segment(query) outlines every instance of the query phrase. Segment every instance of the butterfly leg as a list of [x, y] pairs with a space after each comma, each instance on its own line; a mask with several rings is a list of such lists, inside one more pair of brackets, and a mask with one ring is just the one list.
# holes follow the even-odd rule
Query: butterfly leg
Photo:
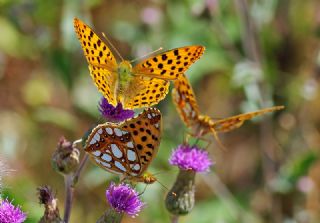
[[210, 130], [218, 144], [218, 145], [223, 151], [227, 151], [226, 147], [223, 145], [219, 137], [218, 136], [218, 135], [215, 129], [211, 127], [210, 126]]
[[145, 184], [144, 190], [140, 193], [137, 195], [140, 196], [145, 192], [148, 185], [149, 184]]
[[207, 145], [205, 147], [206, 150], [212, 142], [212, 140], [208, 139], [203, 136], [203, 132], [205, 131], [201, 130], [200, 131], [198, 134], [196, 134], [188, 132], [187, 135], [186, 142], [188, 142], [190, 137], [192, 137], [196, 138], [196, 140], [194, 144], [195, 145], [201, 140], [207, 143]]

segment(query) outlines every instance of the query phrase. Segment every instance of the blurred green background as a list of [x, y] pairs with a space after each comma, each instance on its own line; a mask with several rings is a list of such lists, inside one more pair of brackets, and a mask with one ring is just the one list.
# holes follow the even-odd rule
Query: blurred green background
[[[319, 42], [320, 28], [320, 2], [316, 0], [236, 0], [232, 1], [204, 0], [163, 0], [143, 1], [115, 0], [109, 1], [95, 0], [69, 1], [53, 0], [0, 0], [0, 157], [12, 170], [2, 183], [4, 196], [14, 199], [14, 203], [22, 205], [24, 211], [28, 212], [28, 222], [36, 222], [43, 215], [43, 208], [38, 204], [36, 187], [49, 184], [56, 192], [59, 202], [60, 212], [63, 213], [64, 188], [63, 178], [51, 169], [51, 158], [59, 138], [63, 136], [70, 140], [76, 140], [101, 120], [96, 106], [100, 96], [90, 77], [82, 50], [73, 29], [73, 17], [78, 17], [92, 26], [97, 33], [105, 32], [124, 58], [133, 59], [159, 48], [169, 49], [192, 44], [205, 45], [206, 51], [202, 58], [187, 72], [195, 91], [201, 111], [216, 119], [275, 105], [285, 105], [287, 109], [248, 122], [241, 128], [226, 134], [221, 134], [221, 138], [228, 151], [221, 151], [213, 141], [208, 148], [215, 164], [211, 173], [197, 176], [196, 206], [190, 214], [181, 218], [180, 222], [262, 223], [267, 222], [299, 223], [320, 222], [320, 162], [319, 158], [320, 140], [320, 95], [319, 88], [320, 66]], [[117, 178], [88, 162], [76, 190], [71, 222], [95, 222], [107, 207], [104, 193], [109, 181]], [[167, 160], [173, 148], [183, 141], [186, 131], [173, 105], [170, 94], [158, 105], [164, 116], [164, 133], [159, 153], [149, 170], [157, 174], [160, 182], [170, 188], [178, 171], [168, 165]], [[148, 205], [136, 219], [125, 217], [124, 222], [170, 222], [170, 217], [164, 206], [165, 190], [158, 183], [148, 186], [142, 197]]]

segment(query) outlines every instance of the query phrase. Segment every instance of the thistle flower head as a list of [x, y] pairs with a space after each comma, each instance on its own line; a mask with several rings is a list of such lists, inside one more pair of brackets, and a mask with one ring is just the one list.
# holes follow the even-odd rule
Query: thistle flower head
[[125, 109], [123, 109], [123, 107], [121, 103], [118, 103], [116, 107], [108, 103], [108, 101], [103, 97], [100, 102], [99, 105], [99, 110], [101, 114], [107, 121], [112, 122], [121, 122], [134, 116], [134, 111]]
[[191, 170], [197, 172], [204, 172], [209, 171], [210, 166], [213, 164], [209, 156], [208, 152], [195, 146], [191, 146], [186, 144], [181, 144], [174, 150], [168, 162], [172, 165], [177, 166], [181, 169], [186, 170]]
[[6, 199], [1, 201], [0, 202], [0, 223], [21, 223], [25, 221], [26, 217], [26, 215], [18, 206], [16, 207], [10, 202]]
[[106, 191], [106, 197], [111, 207], [115, 210], [120, 213], [124, 212], [133, 217], [137, 216], [145, 204], [140, 200], [137, 192], [128, 185], [123, 183], [119, 185], [116, 185], [112, 182], [108, 189]]

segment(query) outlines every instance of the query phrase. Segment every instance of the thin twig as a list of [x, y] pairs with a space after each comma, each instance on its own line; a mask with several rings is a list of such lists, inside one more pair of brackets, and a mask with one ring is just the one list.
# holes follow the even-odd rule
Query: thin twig
[[212, 20], [211, 27], [214, 32], [215, 32], [216, 36], [221, 43], [223, 47], [229, 55], [230, 56], [232, 60], [236, 62], [241, 60], [242, 58], [242, 57], [239, 51], [232, 41], [230, 39], [224, 28], [223, 24], [217, 18], [213, 18]]
[[228, 209], [230, 216], [235, 220], [243, 219], [242, 218], [242, 217], [245, 213], [246, 212], [238, 203], [232, 194], [228, 189], [221, 181], [219, 177], [213, 172], [211, 172], [209, 176], [209, 174], [204, 176], [200, 175], [202, 179], [207, 185], [217, 196], [225, 205]]
[[261, 54], [260, 49], [257, 38], [256, 30], [254, 22], [255, 21], [251, 18], [248, 5], [247, 0], [235, 0], [235, 4], [239, 13], [240, 18], [242, 22], [243, 27], [242, 38], [242, 42], [246, 57], [255, 62], [261, 67]]
[[222, 46], [226, 51], [227, 54], [229, 54], [230, 58], [234, 61], [236, 62], [242, 59], [242, 56], [239, 50], [229, 36], [225, 29], [225, 27], [222, 23], [220, 18], [221, 14], [220, 8], [219, 5], [219, 0], [215, 3], [217, 4], [215, 10], [214, 10], [210, 12], [211, 18], [211, 23], [210, 27], [213, 31], [215, 34], [215, 38], [217, 38], [220, 42]]
[[[253, 20], [250, 15], [249, 8], [247, 0], [234, 0], [236, 6], [243, 26], [242, 37], [242, 44], [247, 58], [254, 62], [260, 69], [263, 72], [262, 62], [263, 58], [261, 52], [260, 46], [258, 41], [256, 28]], [[276, 164], [275, 152], [276, 148], [273, 142], [272, 127], [271, 123], [268, 119], [264, 119], [260, 126], [260, 142], [263, 174], [265, 185], [276, 175], [277, 163]], [[282, 218], [280, 209], [276, 207], [278, 204], [277, 199], [274, 195], [272, 198], [272, 203], [270, 213], [272, 217], [273, 222], [280, 222]], [[270, 99], [271, 95], [268, 85], [264, 82], [265, 83], [256, 83], [260, 92], [261, 98], [261, 104], [264, 105], [266, 100]]]

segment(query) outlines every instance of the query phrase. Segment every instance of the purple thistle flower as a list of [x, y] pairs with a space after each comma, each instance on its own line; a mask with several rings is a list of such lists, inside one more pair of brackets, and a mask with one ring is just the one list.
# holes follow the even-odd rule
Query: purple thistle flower
[[20, 223], [24, 222], [26, 218], [26, 214], [21, 210], [19, 206], [15, 207], [11, 202], [10, 203], [7, 199], [5, 200], [0, 201], [0, 223]]
[[121, 122], [134, 116], [134, 111], [132, 110], [123, 109], [123, 107], [121, 103], [118, 103], [116, 107], [108, 103], [108, 101], [103, 97], [100, 102], [99, 105], [99, 110], [101, 114], [107, 121], [114, 122]]
[[195, 146], [191, 146], [186, 144], [181, 144], [173, 151], [171, 156], [169, 160], [169, 164], [177, 166], [181, 169], [188, 170], [192, 170], [196, 172], [204, 172], [209, 171], [209, 167], [213, 164], [209, 156], [208, 152]]
[[119, 185], [116, 185], [112, 182], [109, 187], [106, 191], [106, 196], [108, 201], [113, 209], [120, 213], [124, 212], [133, 217], [137, 216], [138, 214], [144, 206], [145, 204], [140, 200], [137, 192], [128, 185], [123, 183]]

